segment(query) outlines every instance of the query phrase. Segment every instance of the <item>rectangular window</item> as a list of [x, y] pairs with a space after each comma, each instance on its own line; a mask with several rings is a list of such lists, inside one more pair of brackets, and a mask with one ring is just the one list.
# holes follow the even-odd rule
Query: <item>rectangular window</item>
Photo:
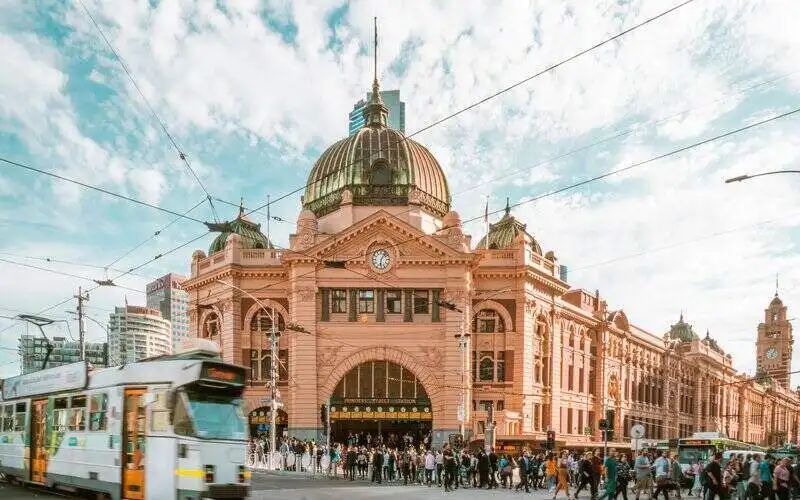
[[14, 424], [14, 432], [23, 432], [25, 428], [26, 417], [27, 407], [27, 403], [17, 403]]
[[568, 373], [568, 390], [573, 392], [574, 388], [574, 366], [570, 364], [566, 365], [566, 366]]
[[386, 290], [386, 312], [390, 314], [398, 314], [402, 313], [401, 304], [401, 296], [402, 292], [399, 290]]
[[336, 289], [331, 291], [331, 309], [333, 313], [347, 313], [347, 295], [346, 290], [342, 289]]
[[568, 434], [572, 434], [574, 433], [573, 422], [573, 409], [568, 407], [567, 412], [567, 432]]
[[90, 431], [106, 431], [107, 394], [95, 394], [90, 397]]
[[482, 318], [478, 317], [478, 333], [491, 333], [495, 332], [495, 318]]
[[54, 400], [53, 411], [53, 429], [56, 431], [68, 431], [68, 398], [58, 398]]
[[488, 411], [488, 410], [492, 403], [492, 401], [485, 400], [481, 400], [478, 404], [478, 409], [481, 411]]
[[85, 416], [86, 410], [86, 396], [75, 396], [71, 398], [71, 405], [69, 426], [69, 430], [74, 431], [86, 431], [86, 426]]
[[584, 375], [585, 375], [583, 367], [580, 367], [578, 373], [578, 391], [582, 393], [584, 392], [585, 385], [584, 382]]
[[429, 290], [415, 290], [413, 298], [414, 308], [414, 314], [429, 314]]
[[503, 382], [506, 380], [505, 373], [505, 351], [500, 351], [496, 353], [496, 382]]
[[503, 411], [504, 409], [504, 400], [498, 400], [496, 404], [496, 409], [499, 411]]
[[0, 431], [7, 432], [11, 432], [13, 425], [13, 415], [14, 405], [10, 404], [4, 407], [0, 407], [2, 414], [0, 414]]
[[358, 312], [361, 314], [370, 314], [375, 312], [374, 290], [359, 290], [358, 295]]

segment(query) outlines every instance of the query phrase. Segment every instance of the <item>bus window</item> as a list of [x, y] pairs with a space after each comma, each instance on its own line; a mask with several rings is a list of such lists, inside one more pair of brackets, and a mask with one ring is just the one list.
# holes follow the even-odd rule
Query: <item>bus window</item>
[[56, 431], [67, 431], [68, 413], [68, 398], [64, 397], [65, 398], [57, 398], [54, 400], [53, 421], [53, 429]]
[[105, 394], [93, 394], [90, 399], [90, 431], [106, 431], [107, 394]]
[[2, 411], [2, 415], [0, 415], [0, 431], [7, 432], [12, 431], [13, 427], [13, 412], [14, 406], [10, 404], [0, 408]]
[[85, 420], [86, 400], [86, 396], [73, 396], [71, 399], [71, 404], [69, 430], [76, 431], [85, 431]]
[[24, 432], [25, 426], [26, 417], [27, 409], [27, 403], [17, 403], [14, 424], [14, 432]]

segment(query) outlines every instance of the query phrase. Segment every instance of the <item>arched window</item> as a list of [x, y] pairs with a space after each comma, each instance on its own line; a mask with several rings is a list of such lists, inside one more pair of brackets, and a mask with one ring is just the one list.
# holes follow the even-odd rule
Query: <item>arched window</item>
[[479, 381], [493, 381], [494, 377], [494, 361], [492, 357], [487, 355], [481, 357], [479, 364]]
[[[268, 311], [264, 309], [261, 309], [252, 317], [250, 325], [250, 331], [254, 332], [258, 331], [266, 333], [270, 333], [272, 331], [273, 321], [273, 310]], [[275, 320], [277, 321], [276, 327], [278, 332], [282, 332], [285, 328], [285, 324], [282, 315], [276, 311], [274, 311]]]
[[505, 332], [505, 325], [502, 316], [496, 311], [492, 309], [481, 309], [475, 316], [473, 323], [473, 332], [482, 333], [500, 333]]
[[205, 320], [201, 332], [201, 338], [207, 339], [219, 344], [219, 339], [221, 324], [219, 316], [215, 313], [210, 313]]
[[[252, 318], [250, 324], [250, 338], [249, 365], [251, 370], [250, 377], [252, 381], [271, 381], [272, 359], [272, 354], [270, 346], [270, 334], [272, 330], [273, 322], [273, 310], [260, 309]], [[288, 382], [289, 362], [288, 350], [278, 348], [277, 374], [279, 382]], [[277, 331], [281, 333], [285, 328], [284, 319], [280, 313], [274, 310], [274, 318], [276, 322]]]

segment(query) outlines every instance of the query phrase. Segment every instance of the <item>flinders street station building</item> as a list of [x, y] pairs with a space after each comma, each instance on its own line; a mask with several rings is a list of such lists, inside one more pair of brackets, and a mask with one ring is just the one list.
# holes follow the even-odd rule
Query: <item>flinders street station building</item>
[[374, 82], [372, 99], [364, 109], [365, 124], [358, 132], [330, 146], [311, 168], [299, 215], [287, 249], [276, 248], [242, 209], [207, 250], [193, 252], [190, 277], [182, 286], [190, 295], [190, 334], [218, 342], [225, 360], [251, 368], [245, 399], [252, 432], [265, 432], [270, 421], [271, 330], [278, 330], [278, 394], [282, 405], [276, 416], [279, 435], [308, 439], [324, 439], [320, 405], [328, 405], [334, 439], [343, 440], [349, 432], [422, 436], [429, 434], [436, 445], [463, 431], [468, 442], [485, 440], [490, 406], [496, 444], [541, 448], [549, 430], [555, 431], [557, 446], [581, 447], [602, 441], [597, 422], [613, 409], [614, 445], [630, 447], [629, 430], [634, 423], [645, 426], [645, 439], [670, 439], [708, 430], [760, 445], [799, 441], [800, 397], [790, 386], [792, 331], [785, 306], [776, 294], [766, 308], [763, 323], [753, 328], [760, 372], [755, 378], [735, 371], [731, 357], [710, 335], [699, 336], [682, 316], [666, 331], [650, 332], [634, 325], [623, 310], [612, 308], [599, 291], [587, 291], [567, 281], [554, 252], [546, 250], [509, 209], [479, 238], [464, 233], [459, 214], [452, 210], [447, 180], [438, 161], [426, 147], [386, 126], [388, 114]]

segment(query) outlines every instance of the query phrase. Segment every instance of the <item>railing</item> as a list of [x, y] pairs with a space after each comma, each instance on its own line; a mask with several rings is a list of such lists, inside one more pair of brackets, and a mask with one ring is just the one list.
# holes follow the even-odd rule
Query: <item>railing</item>
[[[254, 266], [257, 265], [280, 265], [283, 255], [283, 251], [274, 249], [241, 249], [238, 262], [244, 265]], [[230, 260], [227, 251], [222, 251], [202, 259], [198, 262], [197, 267], [198, 271], [206, 272], [230, 263]]]

